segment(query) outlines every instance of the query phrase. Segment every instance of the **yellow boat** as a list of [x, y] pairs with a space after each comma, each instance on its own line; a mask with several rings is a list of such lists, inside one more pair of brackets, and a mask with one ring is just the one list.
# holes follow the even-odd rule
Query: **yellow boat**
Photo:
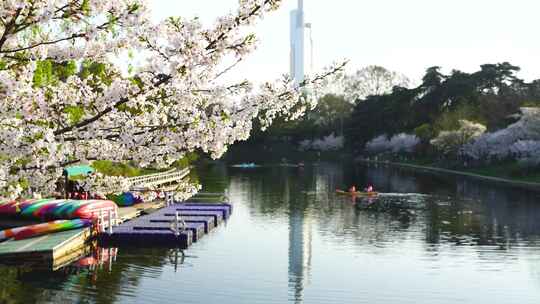
[[352, 192], [346, 191], [338, 189], [336, 191], [337, 194], [355, 196], [366, 196], [371, 197], [376, 196], [380, 193], [376, 192], [359, 192], [361, 191]]

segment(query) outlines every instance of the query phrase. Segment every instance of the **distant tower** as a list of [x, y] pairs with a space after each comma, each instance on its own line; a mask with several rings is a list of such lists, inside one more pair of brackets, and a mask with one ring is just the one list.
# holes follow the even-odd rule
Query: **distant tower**
[[304, 80], [305, 70], [304, 72], [305, 56], [305, 32], [304, 11], [303, 0], [298, 0], [298, 9], [291, 11], [291, 20], [290, 37], [291, 45], [290, 72], [291, 78], [293, 78], [296, 84], [300, 83]]

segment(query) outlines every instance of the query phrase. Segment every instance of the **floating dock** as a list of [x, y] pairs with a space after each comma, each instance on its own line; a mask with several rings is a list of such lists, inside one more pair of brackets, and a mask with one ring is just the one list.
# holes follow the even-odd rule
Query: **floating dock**
[[3, 264], [20, 265], [56, 270], [67, 265], [76, 260], [82, 255], [86, 249], [86, 241], [92, 236], [90, 228], [83, 228], [55, 233], [17, 241], [11, 240], [0, 243], [0, 259]]
[[[233, 209], [231, 204], [221, 202], [225, 199], [225, 195], [217, 193], [198, 195], [187, 202], [174, 204], [164, 208], [166, 202], [162, 201], [141, 204], [131, 207], [125, 207], [119, 208], [118, 220], [121, 224], [113, 228], [113, 234], [104, 232], [99, 235], [99, 240], [106, 246], [131, 246], [179, 248], [186, 249], [193, 243], [198, 241], [224, 222], [231, 216]], [[10, 240], [0, 243], [0, 264], [19, 265], [56, 270], [70, 264], [86, 254], [89, 247], [87, 242], [96, 236], [90, 228], [85, 228], [55, 233], [18, 241]], [[1, 220], [3, 226], [17, 227], [36, 223], [32, 221], [5, 218]]]
[[180, 248], [185, 249], [208, 233], [230, 217], [232, 212], [232, 205], [227, 203], [189, 202], [188, 203], [174, 204], [147, 215], [126, 222], [114, 228], [112, 234], [104, 233], [100, 235], [100, 241], [106, 246], [132, 246]]

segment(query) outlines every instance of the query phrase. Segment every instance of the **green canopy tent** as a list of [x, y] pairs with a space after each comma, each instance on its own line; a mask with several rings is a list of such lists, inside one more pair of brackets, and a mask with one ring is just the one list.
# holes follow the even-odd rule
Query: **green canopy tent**
[[86, 175], [95, 172], [94, 168], [88, 165], [79, 165], [77, 166], [73, 166], [65, 168], [64, 171], [63, 175], [68, 177], [80, 175]]
[[77, 176], [82, 175], [87, 175], [96, 171], [94, 168], [88, 165], [79, 165], [75, 166], [67, 167], [63, 170], [63, 176], [65, 177], [64, 196], [67, 200], [67, 189], [69, 181], [69, 177]]

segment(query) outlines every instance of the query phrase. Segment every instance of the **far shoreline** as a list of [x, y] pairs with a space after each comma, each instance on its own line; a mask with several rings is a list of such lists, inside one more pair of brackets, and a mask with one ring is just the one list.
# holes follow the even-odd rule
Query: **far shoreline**
[[540, 192], [540, 183], [516, 180], [505, 178], [479, 174], [462, 171], [441, 168], [428, 166], [410, 164], [397, 162], [362, 159], [358, 159], [355, 161], [370, 164], [377, 164], [390, 166], [410, 169], [421, 172], [430, 173], [441, 173], [474, 179], [480, 181], [489, 182], [494, 184], [498, 184], [534, 191]]

